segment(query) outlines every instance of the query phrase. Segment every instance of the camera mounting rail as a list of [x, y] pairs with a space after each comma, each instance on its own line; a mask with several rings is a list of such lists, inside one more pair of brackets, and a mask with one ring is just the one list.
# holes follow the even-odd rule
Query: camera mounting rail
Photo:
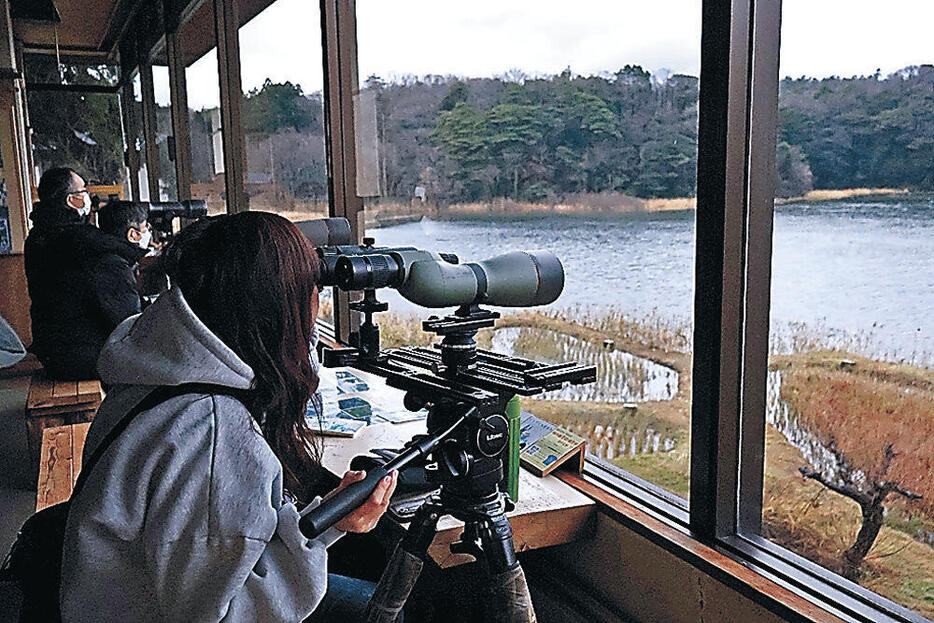
[[570, 363], [547, 364], [477, 348], [473, 337], [479, 329], [493, 327], [500, 313], [465, 305], [452, 315], [442, 318], [432, 317], [422, 323], [424, 330], [444, 337], [441, 343], [430, 347], [403, 347], [379, 351], [378, 346], [378, 328], [373, 345], [372, 335], [361, 331], [361, 348], [323, 348], [322, 356], [324, 367], [350, 366], [385, 377], [389, 386], [427, 398], [440, 398], [445, 401], [479, 405], [514, 395], [529, 396], [561, 388], [565, 383], [580, 384], [595, 382], [597, 368]]

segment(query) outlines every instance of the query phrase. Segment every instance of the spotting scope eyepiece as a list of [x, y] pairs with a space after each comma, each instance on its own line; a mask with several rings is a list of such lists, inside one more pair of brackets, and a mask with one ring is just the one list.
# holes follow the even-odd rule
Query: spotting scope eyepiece
[[397, 248], [395, 249], [382, 249], [381, 252], [356, 255], [345, 255], [338, 257], [334, 267], [336, 285], [344, 291], [352, 290], [375, 289], [386, 287], [398, 288], [406, 282], [411, 267], [421, 262], [437, 262], [455, 265], [459, 260], [455, 254], [437, 253], [410, 248]]
[[412, 247], [375, 247], [371, 245], [339, 245], [317, 247], [319, 259], [319, 287], [336, 286], [345, 291], [352, 291], [385, 287], [397, 287], [403, 283], [413, 263], [421, 261], [441, 261], [456, 264], [459, 258], [454, 254], [430, 252]]

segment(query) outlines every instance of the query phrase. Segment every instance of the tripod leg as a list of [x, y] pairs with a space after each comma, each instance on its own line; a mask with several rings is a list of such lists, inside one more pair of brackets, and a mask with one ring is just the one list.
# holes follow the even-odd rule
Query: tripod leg
[[509, 569], [501, 573], [490, 576], [487, 594], [487, 615], [486, 620], [492, 623], [535, 623], [537, 619], [533, 607], [530, 594], [522, 566], [517, 565], [514, 569]]
[[519, 567], [515, 552], [511, 526], [505, 514], [498, 514], [488, 518], [483, 523], [483, 527], [480, 532], [483, 552], [491, 575], [496, 575], [503, 571]]
[[435, 535], [440, 514], [439, 509], [427, 502], [418, 512], [401, 540], [397, 545], [365, 611], [365, 618], [368, 623], [393, 623], [404, 606], [422, 570], [428, 549]]
[[486, 620], [495, 623], [535, 623], [536, 619], [525, 575], [516, 557], [515, 553], [511, 527], [505, 514], [498, 514], [484, 519], [480, 532], [483, 552], [489, 572], [489, 580], [486, 592], [487, 615]]

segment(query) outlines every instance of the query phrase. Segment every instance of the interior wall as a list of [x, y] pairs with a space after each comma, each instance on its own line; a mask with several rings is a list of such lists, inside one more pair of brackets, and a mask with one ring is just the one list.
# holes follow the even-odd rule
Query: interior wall
[[[723, 621], [741, 621], [745, 623], [778, 623], [789, 619], [773, 612], [741, 593], [603, 513], [598, 513], [594, 537], [569, 544], [544, 550], [529, 559], [526, 569], [533, 584], [538, 584], [544, 575], [560, 577], [569, 596], [576, 588], [578, 593], [570, 598], [580, 600], [576, 607], [578, 611], [590, 607], [596, 610], [611, 610], [627, 620], [643, 622], [689, 623]], [[597, 613], [594, 620], [604, 620]], [[829, 616], [824, 620], [835, 620]]]
[[24, 256], [20, 254], [3, 255], [0, 258], [0, 314], [14, 329], [24, 344], [28, 346], [32, 341], [30, 315], [29, 316], [30, 301], [28, 293], [24, 267]]

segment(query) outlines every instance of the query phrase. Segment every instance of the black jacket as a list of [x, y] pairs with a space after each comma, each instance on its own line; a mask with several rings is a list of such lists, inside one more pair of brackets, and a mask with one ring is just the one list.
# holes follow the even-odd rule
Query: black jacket
[[140, 302], [133, 267], [146, 252], [127, 241], [105, 233], [87, 222], [76, 211], [63, 206], [47, 206], [37, 202], [30, 216], [34, 225], [25, 243], [25, 267], [30, 297], [33, 341], [30, 350], [35, 353], [51, 376], [64, 379], [81, 379], [96, 378], [96, 361], [106, 339], [116, 326], [127, 317], [140, 311]]

